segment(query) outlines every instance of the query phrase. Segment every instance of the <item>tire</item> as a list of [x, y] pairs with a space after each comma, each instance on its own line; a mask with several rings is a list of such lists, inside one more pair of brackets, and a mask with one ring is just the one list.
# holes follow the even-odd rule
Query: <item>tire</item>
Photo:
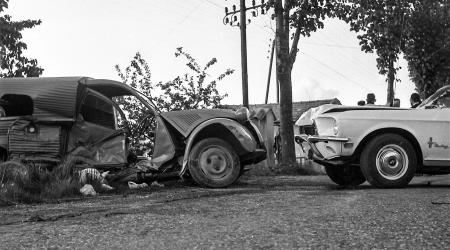
[[224, 140], [217, 138], [206, 138], [194, 145], [189, 155], [189, 162], [188, 166], [189, 172], [196, 183], [205, 187], [218, 188], [227, 187], [236, 181], [240, 174], [241, 169], [238, 155], [232, 147]]
[[417, 168], [417, 158], [413, 147], [409, 141], [400, 135], [394, 134], [383, 134], [372, 139], [365, 147], [362, 152], [360, 159], [361, 170], [369, 183], [376, 187], [383, 188], [387, 188], [404, 187], [412, 180]]
[[351, 166], [347, 165], [343, 165], [345, 166], [325, 166], [325, 170], [330, 179], [337, 184], [341, 186], [357, 186], [365, 182], [367, 180], [366, 179], [361, 171], [362, 170], [358, 167]]

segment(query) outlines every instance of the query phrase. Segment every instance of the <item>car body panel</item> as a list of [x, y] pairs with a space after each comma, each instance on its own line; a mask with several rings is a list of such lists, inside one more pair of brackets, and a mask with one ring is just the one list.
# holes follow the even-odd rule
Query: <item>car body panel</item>
[[[338, 162], [342, 163], [342, 159], [358, 158], [357, 149], [363, 147], [368, 138], [383, 131], [389, 131], [392, 133], [400, 133], [407, 136], [416, 149], [420, 151], [422, 158], [421, 166], [446, 166], [450, 167], [450, 108], [446, 107], [426, 108], [426, 105], [422, 105], [423, 108], [411, 109], [387, 108], [375, 106], [370, 106], [366, 108], [356, 107], [332, 106], [322, 108], [320, 113], [315, 115], [314, 120], [318, 135], [312, 136], [308, 139], [314, 150], [316, 150], [315, 158], [320, 161], [326, 161], [333, 163], [334, 158]], [[337, 140], [338, 138], [348, 140], [344, 141]], [[334, 130], [331, 126], [335, 126]]]
[[187, 140], [186, 147], [184, 153], [182, 167], [180, 174], [182, 175], [185, 173], [189, 159], [189, 154], [197, 135], [204, 129], [209, 126], [215, 124], [220, 124], [225, 126], [242, 144], [242, 145], [247, 152], [254, 152], [257, 148], [257, 144], [251, 133], [248, 129], [237, 122], [233, 120], [225, 118], [215, 118], [206, 121], [202, 123], [193, 130], [191, 134]]
[[[348, 145], [353, 144], [352, 146], [343, 147], [342, 156], [351, 156], [356, 148], [366, 136], [375, 131], [384, 129], [395, 128], [399, 128], [408, 132], [416, 138], [425, 161], [434, 160], [450, 160], [450, 109], [408, 109], [410, 110], [380, 111], [382, 110], [364, 111], [358, 110], [350, 112], [334, 113], [325, 114], [326, 117], [334, 117], [338, 120], [339, 134], [336, 136], [349, 138], [349, 141], [344, 144]], [[435, 143], [430, 148], [430, 142]]]
[[188, 137], [191, 132], [198, 126], [202, 123], [210, 119], [215, 118], [221, 118], [236, 119], [236, 116], [233, 111], [216, 109], [212, 110], [208, 109], [201, 110], [192, 110], [174, 111], [161, 113], [161, 116], [180, 132], [184, 137]]
[[62, 78], [25, 78], [7, 78], [0, 79], [0, 98], [6, 94], [26, 95], [32, 98], [34, 106], [33, 115], [37, 118], [56, 118], [60, 117], [69, 118], [74, 118], [77, 100], [78, 96], [79, 80], [84, 79], [80, 77], [66, 77]]
[[[154, 120], [142, 124], [142, 132], [156, 124], [152, 162], [152, 171], [177, 171], [181, 174], [185, 172], [186, 162], [181, 166], [180, 158], [186, 160], [197, 136], [209, 125], [217, 124], [227, 129], [228, 137], [237, 142], [236, 147], [244, 163], [265, 160], [261, 136], [256, 126], [250, 126], [250, 121], [237, 116], [234, 111], [209, 109], [159, 112], [151, 99], [133, 88], [121, 82], [83, 77], [45, 77], [43, 78], [26, 78], [0, 79], [0, 94], [6, 99], [0, 99], [0, 106], [4, 109], [6, 117], [0, 117], [0, 154], [6, 158], [22, 158], [32, 159], [45, 158], [57, 162], [69, 155], [89, 159], [96, 168], [122, 168], [130, 164], [130, 151], [128, 146], [130, 129], [119, 128], [119, 117], [128, 126], [125, 115], [115, 98], [125, 95], [134, 96], [142, 103]], [[21, 109], [22, 102], [13, 103], [17, 98], [26, 101], [28, 109]], [[222, 135], [209, 132], [208, 137], [224, 137]]]

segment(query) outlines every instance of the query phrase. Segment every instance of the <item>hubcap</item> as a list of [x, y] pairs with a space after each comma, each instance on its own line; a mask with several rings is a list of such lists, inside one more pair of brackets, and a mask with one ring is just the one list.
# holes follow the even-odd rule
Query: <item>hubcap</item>
[[409, 163], [407, 155], [404, 149], [397, 145], [393, 144], [389, 144], [380, 149], [376, 157], [376, 166], [379, 173], [385, 178], [389, 180], [396, 180], [402, 177], [406, 172], [408, 168]]
[[206, 149], [200, 154], [199, 161], [201, 169], [208, 178], [217, 180], [218, 179], [222, 179], [229, 175], [232, 171], [231, 160], [232, 162], [232, 157], [228, 151], [224, 148], [215, 145], [210, 147]]

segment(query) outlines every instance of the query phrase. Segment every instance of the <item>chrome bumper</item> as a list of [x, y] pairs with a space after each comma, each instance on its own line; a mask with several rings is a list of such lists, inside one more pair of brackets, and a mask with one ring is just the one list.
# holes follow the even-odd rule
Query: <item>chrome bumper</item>
[[303, 134], [301, 135], [295, 136], [295, 141], [300, 144], [303, 142], [305, 142], [310, 146], [311, 152], [307, 154], [310, 159], [320, 161], [330, 160], [341, 157], [342, 150], [343, 144], [349, 141], [349, 138], [340, 137], [324, 136], [317, 136], [313, 135], [313, 136]]

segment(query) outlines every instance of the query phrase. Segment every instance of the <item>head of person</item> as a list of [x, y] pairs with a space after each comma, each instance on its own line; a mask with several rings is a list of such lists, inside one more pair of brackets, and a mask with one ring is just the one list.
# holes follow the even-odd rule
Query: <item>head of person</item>
[[420, 95], [417, 93], [412, 93], [410, 97], [410, 101], [411, 105], [414, 105], [416, 103], [420, 103], [421, 101]]
[[366, 103], [369, 104], [375, 104], [376, 100], [375, 95], [374, 93], [369, 93], [367, 94]]
[[396, 98], [395, 98], [393, 102], [393, 107], [400, 107], [400, 99]]
[[364, 100], [361, 100], [357, 102], [357, 105], [360, 106], [364, 106], [366, 104]]

